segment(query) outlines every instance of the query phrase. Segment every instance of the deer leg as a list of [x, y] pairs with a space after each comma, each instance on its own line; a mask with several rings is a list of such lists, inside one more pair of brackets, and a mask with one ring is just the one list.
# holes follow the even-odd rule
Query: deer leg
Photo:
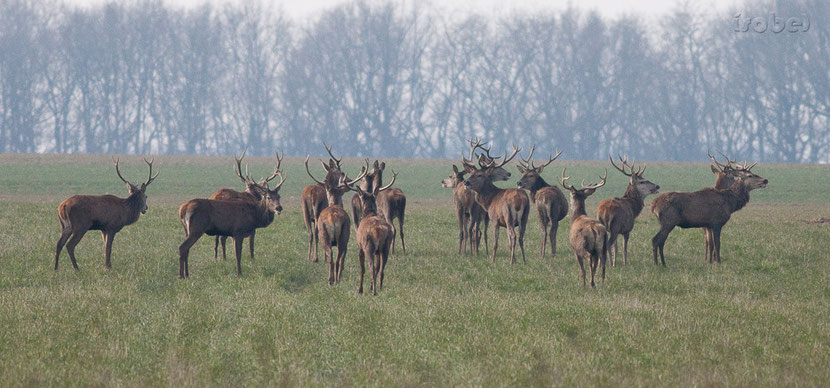
[[56, 246], [55, 261], [55, 266], [54, 268], [56, 272], [58, 269], [58, 262], [60, 253], [67, 241], [71, 237], [72, 232], [70, 228], [62, 228], [61, 232], [61, 236], [60, 236]]
[[460, 207], [457, 211], [457, 218], [459, 225], [459, 245], [458, 254], [466, 253], [466, 243], [465, 239], [466, 229], [466, 221], [465, 211]]
[[105, 238], [105, 266], [107, 269], [111, 269], [111, 259], [112, 245], [115, 233], [110, 232], [104, 233], [103, 231]]
[[190, 249], [200, 237], [201, 237], [202, 233], [190, 233], [183, 243], [179, 247], [180, 263], [179, 278], [182, 279], [189, 277], [188, 263], [189, 251]]
[[591, 280], [591, 284], [592, 288], [596, 288], [595, 281], [595, 274], [597, 267], [598, 261], [599, 261], [596, 255], [597, 254], [592, 253], [590, 256], [590, 262]]
[[522, 256], [523, 264], [526, 264], [526, 260], [524, 246], [524, 236], [527, 223], [527, 220], [529, 209], [528, 207], [525, 207], [520, 219], [518, 241], [519, 245]]
[[666, 266], [663, 251], [664, 245], [667, 238], [669, 234], [673, 229], [675, 225], [665, 226], [661, 225], [660, 231], [654, 236], [652, 240], [653, 252], [654, 264], [658, 266], [657, 256], [659, 251], [661, 260], [664, 267]]
[[494, 251], [491, 258], [493, 263], [494, 262], [495, 262], [497, 248], [498, 246], [499, 226], [495, 224], [494, 229]]
[[721, 263], [720, 250], [720, 243], [721, 227], [716, 227], [712, 229], [713, 239], [713, 245], [714, 247], [713, 256], [716, 263]]
[[510, 246], [510, 260], [511, 264], [515, 264], [515, 250], [516, 242], [517, 238], [515, 229], [510, 222], [507, 228], [508, 242]]
[[577, 254], [576, 253], [576, 258], [581, 270], [581, 278], [583, 285], [583, 289], [586, 285], [586, 275], [583, 261], [582, 257]]
[[375, 250], [373, 246], [368, 250], [370, 269], [371, 267], [371, 275], [372, 277], [370, 285], [370, 291], [372, 291], [373, 295], [377, 295], [377, 277], [378, 269], [376, 265], [375, 254]]
[[610, 235], [608, 239], [609, 247], [613, 246], [613, 251], [611, 255], [611, 266], [614, 267], [616, 266], [615, 260], [616, 262], [617, 248], [616, 242], [617, 238], [617, 234], [613, 232], [609, 231], [609, 235]]
[[87, 230], [82, 229], [77, 231], [73, 234], [69, 240], [66, 245], [66, 249], [70, 257], [73, 267], [77, 270], [79, 269], [76, 261], [74, 249], [83, 237], [87, 231]]
[[[485, 254], [489, 256], [489, 246], [488, 237], [489, 221], [489, 217], [485, 217], [484, 220], [484, 228], [483, 232], [485, 249]], [[498, 228], [496, 225], [496, 229]]]
[[251, 262], [254, 262], [254, 245], [255, 231], [254, 229], [249, 237], [249, 246], [250, 256]]
[[627, 265], [627, 252], [629, 239], [630, 233], [625, 233], [624, 235], [623, 233], [624, 245], [623, 253], [624, 257], [624, 265], [628, 266]]
[[358, 255], [360, 270], [360, 280], [359, 285], [358, 294], [362, 294], [363, 292], [363, 286], [365, 270], [365, 255], [364, 251], [362, 247], [358, 247], [359, 251], [358, 250]]
[[542, 235], [540, 255], [540, 259], [543, 260], [545, 259], [546, 246], [549, 234], [548, 225], [547, 227], [546, 221], [545, 223], [541, 217], [540, 218], [540, 222], [539, 222], [541, 230], [542, 230]]
[[380, 281], [379, 286], [381, 290], [382, 290], [384, 278], [384, 273], [385, 267], [387, 263], [389, 254], [388, 247], [382, 247], [379, 253], [380, 257], [380, 263], [381, 267], [380, 274]]
[[552, 259], [555, 258], [557, 245], [556, 244], [556, 240], [558, 228], [558, 222], [554, 221], [552, 221], [551, 231], [549, 235], [552, 253]]
[[222, 248], [223, 260], [226, 260], [226, 248], [227, 236], [221, 236], [219, 237], [220, 239]]
[[236, 257], [237, 265], [237, 276], [242, 276], [241, 265], [242, 244], [243, 244], [244, 237], [237, 236], [233, 236], [234, 245]]
[[215, 236], [214, 243], [215, 241], [214, 248], [214, 259], [218, 259], [218, 252], [219, 240], [219, 236]]
[[337, 283], [339, 283], [344, 265], [348, 247], [348, 238], [344, 234], [344, 241], [338, 244], [338, 256], [337, 271], [335, 281]]
[[403, 254], [406, 254], [406, 248], [404, 232], [404, 213], [402, 208], [398, 219], [399, 225], [400, 236]]

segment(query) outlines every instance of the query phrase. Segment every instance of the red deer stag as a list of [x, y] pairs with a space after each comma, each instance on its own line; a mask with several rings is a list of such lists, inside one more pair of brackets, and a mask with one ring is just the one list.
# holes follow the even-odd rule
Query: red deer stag
[[365, 269], [365, 260], [368, 255], [372, 278], [370, 285], [370, 291], [375, 295], [383, 287], [384, 271], [395, 235], [393, 227], [386, 218], [378, 215], [376, 200], [379, 194], [388, 189], [394, 184], [397, 174], [393, 171], [392, 181], [384, 187], [375, 186], [371, 192], [365, 192], [359, 186], [355, 189], [359, 197], [362, 220], [357, 230], [357, 240], [360, 269], [360, 280], [358, 293], [362, 295]]
[[119, 160], [113, 159], [118, 177], [128, 186], [129, 194], [128, 198], [121, 198], [111, 195], [94, 196], [90, 195], [75, 195], [63, 201], [58, 208], [58, 214], [61, 227], [61, 234], [57, 243], [55, 257], [55, 270], [58, 271], [58, 260], [62, 249], [65, 245], [73, 266], [77, 270], [79, 269], [75, 259], [74, 249], [88, 230], [101, 230], [105, 245], [105, 268], [111, 268], [111, 256], [112, 244], [115, 234], [123, 228], [136, 222], [140, 214], [144, 214], [148, 209], [145, 192], [146, 188], [159, 174], [152, 175], [152, 167], [153, 161], [144, 160], [149, 166], [148, 180], [138, 187], [124, 179], [120, 172], [119, 165]]
[[644, 207], [644, 200], [648, 195], [657, 193], [660, 187], [643, 177], [645, 167], [635, 170], [633, 165], [629, 164], [627, 160], [618, 155], [621, 166], [618, 166], [609, 155], [609, 159], [613, 167], [630, 178], [627, 188], [623, 196], [601, 201], [597, 209], [598, 220], [605, 226], [609, 234], [608, 240], [609, 246], [613, 246], [613, 253], [610, 266], [615, 267], [618, 250], [617, 245], [617, 237], [622, 234], [624, 241], [623, 253], [624, 257], [624, 265], [627, 265], [627, 248], [630, 234], [634, 227], [635, 220]]
[[260, 201], [205, 199], [193, 199], [181, 205], [179, 209], [179, 216], [185, 232], [186, 238], [179, 248], [179, 279], [189, 277], [189, 250], [204, 233], [210, 236], [228, 236], [233, 238], [237, 264], [237, 275], [241, 276], [241, 262], [242, 242], [244, 238], [251, 237], [257, 228], [263, 228], [268, 226], [273, 222], [275, 214], [281, 211], [278, 192], [285, 180], [281, 171], [277, 168], [273, 174], [280, 176], [280, 181], [273, 189], [269, 189], [268, 185], [264, 180], [260, 183], [255, 183], [254, 188], [260, 196]]
[[[375, 185], [375, 177], [379, 171], [385, 169], [385, 162], [381, 163], [376, 160], [371, 171], [370, 169], [358, 185], [363, 192], [371, 193]], [[356, 231], [359, 226], [361, 218], [362, 212], [360, 196], [357, 192], [352, 197], [351, 202], [354, 226]], [[370, 160], [366, 159], [365, 162], [368, 164]]]
[[558, 228], [558, 223], [568, 214], [568, 205], [566, 197], [557, 187], [549, 185], [541, 176], [542, 171], [562, 154], [560, 150], [544, 164], [538, 167], [533, 164], [532, 158], [535, 146], [532, 146], [528, 159], [521, 159], [517, 167], [522, 176], [517, 183], [517, 187], [530, 191], [530, 200], [536, 205], [540, 226], [542, 230], [542, 240], [540, 258], [545, 259], [546, 244], [549, 237], [553, 256], [556, 257], [556, 239]]
[[459, 254], [466, 253], [467, 243], [469, 242], [471, 252], [478, 254], [481, 237], [480, 223], [484, 217], [484, 209], [475, 201], [473, 192], [464, 184], [464, 175], [467, 171], [459, 170], [457, 166], [453, 165], [453, 173], [442, 181], [442, 188], [453, 188], [453, 200], [456, 210], [456, 214], [459, 225]]
[[[406, 252], [403, 228], [405, 216], [406, 197], [401, 189], [397, 188], [393, 188], [382, 191], [376, 199], [376, 203], [380, 212], [394, 228], [393, 220], [397, 218], [399, 226], [395, 234], [397, 236], [399, 230], [402, 243], [403, 252]], [[363, 192], [371, 192], [373, 188], [382, 186], [382, 175], [385, 168], [385, 162], [380, 162], [376, 160], [373, 167], [361, 181], [360, 187]], [[352, 207], [354, 220], [356, 229], [359, 225], [362, 212], [360, 208], [361, 204], [358, 193], [352, 197]], [[392, 252], [394, 255], [395, 244], [393, 238]], [[366, 162], [368, 166], [368, 158]]]
[[[257, 202], [262, 198], [256, 188], [257, 183], [251, 180], [247, 172], [247, 164], [246, 167], [246, 172], [245, 176], [242, 175], [241, 162], [245, 155], [247, 148], [243, 152], [243, 154], [238, 159], [234, 153], [234, 158], [236, 162], [235, 170], [236, 174], [243, 182], [246, 186], [245, 191], [238, 191], [227, 188], [220, 189], [208, 199], [227, 200], [241, 200]], [[223, 259], [226, 259], [226, 244], [227, 236], [219, 236], [215, 236], [214, 253], [214, 259], [218, 258], [218, 247], [221, 239]], [[259, 182], [259, 184], [268, 183], [276, 177], [283, 157], [276, 155], [276, 166], [275, 173]], [[249, 248], [251, 260], [254, 261], [254, 247], [255, 231], [251, 233], [249, 240]], [[277, 210], [277, 214], [281, 214], [282, 208], [278, 203]], [[279, 200], [279, 194], [275, 193], [277, 200]]]
[[720, 262], [720, 236], [722, 228], [728, 221], [733, 213], [744, 207], [749, 201], [751, 191], [758, 188], [765, 188], [769, 181], [749, 171], [750, 166], [746, 166], [746, 170], [742, 173], [728, 189], [705, 188], [694, 192], [667, 192], [655, 198], [651, 205], [651, 211], [656, 215], [661, 226], [660, 231], [653, 237], [652, 241], [654, 264], [658, 264], [657, 257], [659, 252], [662, 265], [666, 266], [663, 251], [666, 239], [675, 226], [683, 228], [709, 228], [711, 235], [707, 238], [711, 254], [709, 258], [710, 263]]
[[[308, 248], [307, 259], [314, 262], [318, 262], [318, 243], [319, 239], [316, 222], [320, 214], [330, 204], [327, 202], [325, 189], [322, 184], [317, 183], [306, 186], [303, 190], [301, 196], [301, 203], [304, 220], [308, 235]], [[327, 175], [332, 174], [332, 179], [335, 181], [339, 180], [339, 174], [343, 174], [340, 170], [342, 157], [339, 159], [332, 154], [331, 147], [323, 144], [330, 156], [329, 163], [327, 164], [321, 160], [321, 164], [326, 171]], [[312, 243], [313, 245], [313, 259], [312, 256]]]
[[[707, 150], [708, 155], [714, 164], [711, 165], [712, 172], [716, 175], [716, 181], [713, 188], [723, 190], [728, 189], [735, 181], [738, 177], [747, 175], [748, 169], [751, 169], [755, 164], [747, 167], [746, 163], [742, 166], [735, 161], [729, 159], [724, 153], [718, 152], [728, 161], [725, 165], [718, 162], [716, 158]], [[705, 255], [704, 260], [711, 261], [713, 252], [712, 235], [711, 230], [707, 227], [703, 227], [705, 242]]]
[[[515, 264], [515, 247], [517, 240], [520, 246], [523, 262], [526, 263], [523, 241], [529, 210], [529, 200], [527, 195], [524, 191], [512, 188], [502, 189], [493, 184], [493, 176], [497, 169], [502, 167], [516, 156], [519, 150], [515, 145], [511, 156], [504, 155], [500, 158], [494, 158], [489, 162], [482, 162], [482, 158], [479, 159], [482, 168], [477, 169], [470, 164], [465, 163], [465, 169], [471, 176], [465, 181], [465, 185], [476, 193], [475, 199], [487, 212], [490, 220], [494, 222], [494, 250], [491, 260], [495, 261], [498, 244], [499, 227], [505, 227], [507, 231], [511, 253], [511, 264]], [[515, 226], [519, 227], [518, 237], [515, 230]]]
[[569, 237], [569, 242], [580, 267], [583, 286], [586, 287], [586, 276], [583, 261], [589, 260], [591, 275], [591, 286], [595, 287], [595, 275], [598, 265], [602, 266], [601, 277], [603, 284], [605, 279], [605, 265], [607, 258], [607, 232], [605, 226], [598, 221], [588, 217], [585, 208], [585, 200], [599, 188], [606, 184], [607, 170], [599, 183], [585, 186], [583, 179], [580, 190], [575, 188], [567, 182], [570, 177], [566, 177], [566, 169], [563, 169], [561, 183], [563, 187], [571, 192], [571, 198], [573, 209]]
[[[350, 180], [344, 173], [334, 174], [330, 170], [322, 183], [311, 174], [308, 165], [309, 156], [306, 157], [305, 164], [307, 173], [313, 180], [325, 188], [327, 200], [330, 205], [321, 211], [319, 216], [315, 223], [317, 228], [317, 232], [323, 242], [324, 252], [324, 258], [329, 264], [329, 285], [339, 283], [344, 263], [350, 235], [350, 220], [342, 205], [342, 195], [351, 189], [352, 185], [362, 179], [369, 170], [368, 161], [356, 179]], [[333, 255], [333, 246], [338, 247], [338, 253], [336, 259]]]
[[[470, 146], [469, 156], [465, 157], [462, 153], [462, 165], [465, 170], [458, 173], [463, 174], [455, 176], [462, 178], [460, 188], [454, 189], [454, 201], [461, 200], [456, 204], [457, 214], [461, 214], [458, 205], [463, 204], [468, 206], [463, 208], [470, 221], [470, 225], [468, 229], [467, 238], [470, 242], [470, 250], [476, 249], [474, 253], [478, 255], [482, 233], [484, 237], [485, 253], [489, 254], [488, 240], [487, 233], [489, 226], [489, 217], [487, 213], [474, 198], [474, 193], [463, 182], [463, 175], [470, 171], [475, 171], [475, 166], [472, 161], [478, 159], [480, 167], [492, 164], [495, 159], [489, 155], [490, 147], [485, 147], [487, 143], [483, 143], [477, 138], [469, 140]], [[497, 167], [492, 169], [490, 174], [493, 182], [498, 181], [505, 181], [509, 179], [511, 175], [507, 170], [502, 167]], [[463, 224], [466, 223], [466, 219], [459, 219], [460, 226], [463, 230]], [[478, 149], [485, 151], [485, 154], [480, 154], [476, 156], [475, 151]], [[483, 234], [480, 225], [482, 220], [484, 223]], [[455, 195], [461, 195], [456, 200]], [[458, 245], [464, 245], [461, 240]]]

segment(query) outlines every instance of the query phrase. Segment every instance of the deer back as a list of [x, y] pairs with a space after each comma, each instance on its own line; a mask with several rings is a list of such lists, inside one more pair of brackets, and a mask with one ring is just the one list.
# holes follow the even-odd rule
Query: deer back
[[58, 211], [60, 219], [67, 221], [72, 225], [82, 228], [101, 230], [116, 231], [137, 221], [142, 210], [146, 209], [146, 198], [143, 192], [137, 191], [126, 198], [121, 198], [111, 195], [77, 195], [64, 200], [59, 206]]

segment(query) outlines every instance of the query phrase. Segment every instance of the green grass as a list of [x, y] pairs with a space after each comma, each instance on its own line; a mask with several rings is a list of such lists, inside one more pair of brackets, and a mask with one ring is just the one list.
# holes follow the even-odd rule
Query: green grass
[[[75, 193], [126, 193], [106, 156], [0, 155], [0, 324], [0, 385], [439, 385], [823, 385], [830, 380], [830, 254], [827, 247], [830, 225], [801, 222], [830, 215], [830, 185], [827, 167], [776, 165], [754, 168], [771, 182], [768, 188], [754, 192], [749, 206], [733, 216], [723, 233], [723, 263], [715, 267], [704, 263], [701, 231], [675, 230], [666, 245], [668, 269], [651, 265], [650, 239], [659, 227], [646, 209], [632, 235], [630, 266], [609, 268], [606, 284], [594, 290], [581, 288], [577, 265], [567, 243], [568, 219], [560, 224], [558, 257], [542, 261], [538, 257], [540, 231], [532, 209], [526, 239], [528, 264], [509, 265], [504, 234], [496, 264], [483, 256], [456, 256], [457, 232], [449, 190], [440, 188], [440, 180], [450, 172], [449, 161], [387, 160], [409, 198], [406, 229], [409, 254], [391, 257], [384, 289], [377, 297], [357, 295], [356, 247], [351, 243], [341, 285], [327, 286], [327, 266], [306, 262], [306, 234], [300, 215], [298, 194], [310, 182], [299, 159], [287, 160], [287, 181], [282, 193], [285, 210], [273, 225], [257, 234], [257, 262], [243, 255], [243, 277], [235, 277], [235, 262], [212, 259], [212, 238], [200, 239], [191, 253], [189, 280], [178, 280], [177, 246], [184, 238], [175, 210], [186, 199], [208, 196], [219, 187], [240, 187], [227, 158], [191, 157], [158, 157], [161, 176], [148, 190], [150, 211], [115, 237], [112, 270], [105, 270], [102, 243], [98, 233], [90, 232], [76, 250], [81, 271], [73, 271], [64, 251], [58, 273], [51, 268], [58, 232], [56, 208], [61, 200]], [[705, 164], [651, 163], [645, 175], [666, 190], [689, 190], [712, 184], [714, 179]], [[553, 183], [566, 165], [573, 180], [592, 179], [606, 166], [602, 163], [557, 162], [543, 174]], [[627, 181], [612, 169], [608, 184], [591, 198], [589, 214], [600, 199], [620, 195]], [[122, 156], [124, 177], [140, 181], [147, 172], [139, 157]], [[252, 176], [265, 175], [271, 162], [266, 158], [251, 158]], [[345, 160], [348, 171], [357, 171], [357, 160]]]

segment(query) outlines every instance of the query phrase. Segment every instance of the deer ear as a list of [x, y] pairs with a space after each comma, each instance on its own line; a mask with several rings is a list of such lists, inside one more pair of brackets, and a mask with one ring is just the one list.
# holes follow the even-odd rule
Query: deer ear
[[384, 170], [385, 168], [385, 162], [381, 162], [379, 168], [380, 170]]
[[453, 169], [454, 173], [458, 174], [459, 172], [459, 171], [456, 165], [453, 165]]
[[464, 167], [465, 172], [471, 174], [475, 173], [475, 168], [471, 166], [465, 164]]
[[539, 168], [538, 166], [537, 174], [541, 174], [543, 171], [545, 167], [546, 166], [540, 166]]
[[379, 164], [378, 160], [375, 160], [373, 166], [374, 169], [379, 169]]
[[711, 169], [714, 175], [715, 173], [716, 175], [720, 173], [722, 171], [719, 171], [715, 165], [710, 165]]
[[516, 165], [517, 169], [520, 173], [524, 174], [526, 170], [520, 165]]
[[592, 195], [596, 190], [595, 188], [589, 188], [584, 190], [585, 195], [588, 196]]

